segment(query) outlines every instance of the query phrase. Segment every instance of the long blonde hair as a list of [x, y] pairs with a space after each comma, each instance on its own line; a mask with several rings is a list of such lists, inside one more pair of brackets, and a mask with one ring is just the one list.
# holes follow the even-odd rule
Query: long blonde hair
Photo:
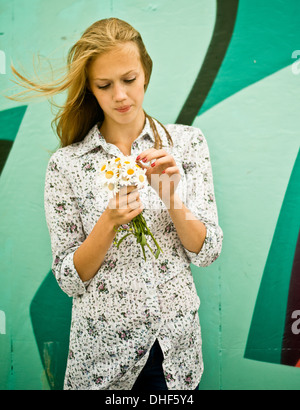
[[[96, 99], [90, 90], [88, 84], [88, 68], [92, 61], [98, 56], [112, 50], [115, 46], [131, 41], [137, 45], [140, 55], [141, 63], [144, 70], [146, 82], [145, 89], [147, 89], [150, 79], [152, 71], [152, 61], [146, 49], [141, 36], [139, 32], [126, 22], [116, 18], [108, 18], [96, 22], [86, 29], [82, 36], [71, 48], [68, 54], [67, 63], [67, 73], [61, 78], [46, 84], [40, 84], [23, 76], [11, 64], [11, 69], [18, 80], [23, 80], [19, 84], [27, 89], [8, 98], [21, 101], [20, 100], [24, 101], [29, 92], [36, 92], [47, 97], [51, 97], [62, 92], [67, 91], [67, 96], [65, 104], [61, 106], [57, 114], [52, 122], [52, 126], [56, 126], [56, 132], [59, 138], [61, 147], [63, 147], [82, 140], [93, 126], [104, 119], [104, 114]], [[162, 148], [162, 142], [153, 119], [145, 113], [150, 122], [155, 138], [155, 149]], [[169, 143], [173, 144], [171, 136], [166, 129], [160, 122], [156, 120], [162, 127], [166, 133]]]

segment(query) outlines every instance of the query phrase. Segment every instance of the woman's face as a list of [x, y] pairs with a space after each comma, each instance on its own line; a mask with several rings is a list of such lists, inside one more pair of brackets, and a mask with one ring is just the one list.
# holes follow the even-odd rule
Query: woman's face
[[90, 88], [98, 102], [104, 113], [104, 118], [107, 123], [122, 124], [128, 124], [139, 118], [143, 111], [142, 107], [145, 91], [145, 76], [137, 46], [132, 41], [119, 46], [113, 50], [97, 57], [91, 64], [88, 72]]

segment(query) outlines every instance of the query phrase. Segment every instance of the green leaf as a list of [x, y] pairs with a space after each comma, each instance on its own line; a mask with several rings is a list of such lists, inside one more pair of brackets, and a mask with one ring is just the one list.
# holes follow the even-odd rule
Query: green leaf
[[129, 233], [127, 234], [123, 237], [121, 238], [117, 244], [117, 247], [118, 249], [121, 243], [125, 238], [131, 234], [132, 233]]
[[144, 246], [145, 246], [147, 241], [145, 236], [144, 233], [142, 233], [141, 238], [141, 245]]
[[144, 246], [142, 246], [143, 256], [144, 254], [144, 259], [146, 262], [146, 256]]
[[154, 254], [152, 249], [148, 243], [146, 243], [146, 247], [147, 245], [150, 250], [152, 254]]

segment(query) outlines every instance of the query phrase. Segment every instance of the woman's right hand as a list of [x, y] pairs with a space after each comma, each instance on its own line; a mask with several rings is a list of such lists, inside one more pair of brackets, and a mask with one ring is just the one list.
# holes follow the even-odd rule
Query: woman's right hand
[[140, 214], [143, 210], [143, 206], [140, 199], [138, 190], [136, 186], [132, 185], [130, 186], [126, 186], [121, 188], [119, 192], [112, 198], [110, 200], [106, 209], [106, 213], [107, 212], [114, 226], [117, 228], [121, 225], [129, 223], [133, 218]]
[[109, 202], [107, 207], [98, 220], [93, 229], [84, 241], [74, 253], [74, 265], [79, 275], [83, 282], [87, 281], [94, 277], [104, 260], [107, 252], [115, 237], [116, 233], [115, 228], [117, 229], [120, 225], [126, 224], [143, 211], [143, 207], [139, 197], [137, 186], [130, 186], [128, 187], [123, 187]]

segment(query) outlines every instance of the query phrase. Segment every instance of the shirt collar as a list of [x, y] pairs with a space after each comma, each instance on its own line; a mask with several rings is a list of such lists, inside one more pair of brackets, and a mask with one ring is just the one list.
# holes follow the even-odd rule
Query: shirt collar
[[[97, 123], [89, 132], [86, 136], [82, 141], [78, 143], [77, 149], [75, 153], [76, 156], [80, 156], [85, 154], [99, 147], [101, 147], [108, 153], [114, 154], [116, 148], [115, 144], [107, 143], [105, 139], [99, 130]], [[149, 122], [148, 118], [146, 118], [145, 124], [143, 129], [139, 136], [138, 136], [134, 142], [144, 138], [150, 138], [154, 145], [155, 140], [154, 135]], [[157, 129], [162, 140], [163, 146], [165, 146], [167, 142], [167, 139], [164, 131], [162, 127], [154, 120], [157, 127]]]

